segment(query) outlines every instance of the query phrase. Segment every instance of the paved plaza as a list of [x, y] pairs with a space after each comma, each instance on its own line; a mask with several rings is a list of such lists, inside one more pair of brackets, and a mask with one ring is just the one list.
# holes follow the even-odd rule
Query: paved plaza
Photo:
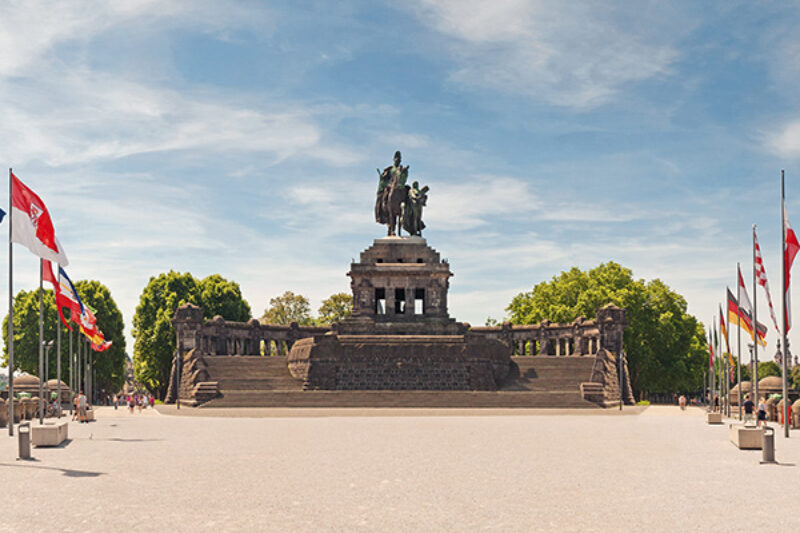
[[134, 414], [101, 407], [95, 424], [70, 424], [70, 442], [59, 448], [33, 449], [34, 462], [15, 461], [17, 440], [0, 436], [0, 472], [6, 499], [0, 531], [505, 531], [797, 531], [800, 527], [800, 430], [789, 440], [776, 436], [778, 466], [760, 466], [760, 451], [739, 451], [727, 440], [727, 427], [704, 425], [703, 412], [695, 408], [682, 412], [674, 406], [619, 411], [447, 410], [238, 410], [213, 412], [183, 409], [184, 416], [174, 416], [174, 407]]

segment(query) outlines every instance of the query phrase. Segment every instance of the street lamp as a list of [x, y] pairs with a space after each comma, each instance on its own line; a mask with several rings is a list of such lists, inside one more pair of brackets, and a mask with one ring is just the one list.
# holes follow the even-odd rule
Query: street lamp
[[47, 397], [47, 404], [50, 400], [49, 379], [49, 351], [54, 345], [54, 340], [44, 341], [41, 343], [45, 350], [45, 385]]

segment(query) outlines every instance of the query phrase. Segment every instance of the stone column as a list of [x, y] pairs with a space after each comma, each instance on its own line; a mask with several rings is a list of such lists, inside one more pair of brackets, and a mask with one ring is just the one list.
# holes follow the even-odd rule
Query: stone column
[[385, 297], [386, 315], [395, 315], [395, 296], [394, 292], [395, 288], [393, 287], [387, 287], [385, 290]]

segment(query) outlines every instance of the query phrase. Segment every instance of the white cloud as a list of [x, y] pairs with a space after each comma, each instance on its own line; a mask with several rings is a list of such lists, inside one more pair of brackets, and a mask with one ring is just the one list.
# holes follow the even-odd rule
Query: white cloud
[[691, 25], [669, 16], [666, 8], [651, 4], [639, 5], [632, 16], [630, 6], [579, 2], [555, 3], [546, 1], [502, 0], [487, 2], [480, 0], [418, 0], [415, 4], [418, 18], [451, 39], [451, 52], [459, 66], [451, 76], [455, 83], [520, 94], [570, 108], [585, 109], [605, 103], [626, 85], [669, 73], [670, 66], [678, 57], [678, 52], [671, 43]]
[[800, 119], [796, 119], [787, 123], [778, 129], [777, 133], [771, 134], [765, 134], [761, 137], [766, 148], [782, 157], [793, 158], [800, 156]]
[[19, 76], [28, 74], [32, 66], [35, 70], [40, 63], [54, 48], [65, 42], [87, 42], [97, 35], [109, 30], [140, 25], [139, 31], [153, 31], [165, 25], [195, 28], [214, 34], [218, 38], [225, 38], [232, 28], [252, 28], [264, 32], [271, 28], [273, 17], [264, 8], [257, 9], [234, 2], [227, 2], [223, 5], [209, 0], [128, 0], [121, 2], [102, 0], [84, 0], [80, 2], [55, 2], [40, 0], [10, 0], [0, 4], [0, 50], [5, 51], [0, 56], [0, 76]]

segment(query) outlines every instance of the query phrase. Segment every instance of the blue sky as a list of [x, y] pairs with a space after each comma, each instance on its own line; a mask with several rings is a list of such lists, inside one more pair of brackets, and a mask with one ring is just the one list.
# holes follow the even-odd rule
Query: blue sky
[[[99, 279], [110, 287], [129, 327], [139, 296], [149, 277], [172, 268], [202, 276], [216, 272], [238, 282], [257, 317], [271, 298], [289, 289], [309, 296], [315, 309], [331, 292], [349, 291], [348, 262], [385, 231], [371, 219], [378, 167], [389, 165], [394, 150], [401, 150], [414, 178], [431, 187], [424, 237], [452, 263], [450, 315], [474, 324], [501, 317], [512, 296], [574, 265], [587, 269], [612, 259], [632, 269], [636, 277], [660, 278], [687, 298], [690, 311], [708, 323], [741, 261], [750, 277], [750, 226], [757, 223], [773, 291], [780, 286], [779, 170], [786, 169], [789, 216], [800, 228], [800, 45], [798, 8], [791, 4], [740, 2], [544, 2], [530, 1], [281, 2], [139, 1], [121, 3], [12, 1], [0, 4], [0, 158], [45, 199], [69, 257], [71, 277]], [[15, 255], [15, 291], [37, 285], [36, 260], [20, 247]]]

